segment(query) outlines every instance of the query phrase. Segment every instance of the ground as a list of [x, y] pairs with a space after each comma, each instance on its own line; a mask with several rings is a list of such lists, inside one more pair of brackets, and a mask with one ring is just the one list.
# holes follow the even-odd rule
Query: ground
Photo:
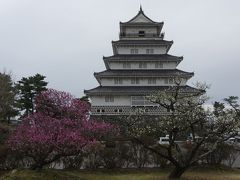
[[[60, 180], [100, 180], [98, 179], [105, 180], [159, 180], [166, 179], [167, 175], [170, 170], [152, 169], [134, 169], [108, 170], [87, 171], [79, 170], [53, 170], [49, 169], [47, 170], [36, 171], [26, 170], [15, 170], [2, 174], [2, 176], [0, 172], [0, 180], [33, 180], [31, 179], [38, 180], [55, 180], [53, 179]], [[207, 168], [201, 169], [193, 169], [188, 171], [183, 175], [182, 179], [187, 180], [217, 180], [240, 180], [240, 169], [231, 169], [217, 168], [219, 169]]]

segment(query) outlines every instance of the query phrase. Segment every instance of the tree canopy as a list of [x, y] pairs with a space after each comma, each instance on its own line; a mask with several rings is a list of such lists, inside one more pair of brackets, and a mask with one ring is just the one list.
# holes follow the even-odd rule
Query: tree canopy
[[13, 80], [12, 81], [11, 74], [4, 73], [0, 73], [0, 121], [8, 121], [9, 124], [9, 122], [11, 117], [13, 117], [17, 115], [18, 113], [16, 106], [16, 91]]
[[97, 140], [114, 128], [110, 124], [97, 122], [88, 119], [86, 115], [89, 109], [89, 103], [76, 99], [68, 93], [50, 89], [42, 92], [36, 96], [36, 112], [25, 117], [21, 123], [16, 128], [10, 136], [8, 143], [11, 149], [20, 153], [32, 159], [34, 163], [30, 166], [34, 169], [40, 168], [63, 157], [76, 155], [82, 151], [86, 147], [95, 143]]
[[48, 83], [44, 80], [45, 78], [45, 76], [38, 74], [36, 74], [36, 75], [28, 77], [29, 78], [24, 77], [19, 81], [18, 82], [16, 86], [18, 90], [19, 96], [18, 104], [20, 109], [20, 110], [24, 111], [24, 116], [28, 116], [30, 114], [34, 112], [34, 97], [42, 91], [46, 90], [46, 87]]
[[[230, 97], [225, 99], [223, 103], [215, 102], [214, 111], [204, 108], [204, 105], [208, 98], [205, 94], [207, 86], [203, 84], [197, 84], [195, 92], [189, 93], [185, 93], [180, 85], [173, 86], [166, 90], [157, 92], [148, 97], [149, 100], [162, 108], [163, 115], [151, 117], [144, 115], [144, 109], [124, 118], [120, 121], [125, 128], [124, 134], [131, 138], [133, 142], [140, 144], [147, 149], [166, 159], [174, 165], [174, 169], [169, 176], [169, 178], [179, 178], [187, 169], [195, 164], [200, 160], [214, 151], [220, 143], [226, 142], [230, 138], [236, 136], [240, 127], [238, 97]], [[159, 137], [167, 135], [169, 141], [165, 144], [159, 143]]]

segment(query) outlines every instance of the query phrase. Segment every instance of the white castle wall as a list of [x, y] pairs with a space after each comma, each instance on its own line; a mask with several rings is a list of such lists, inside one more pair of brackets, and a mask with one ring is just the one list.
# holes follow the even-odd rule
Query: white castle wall
[[92, 106], [130, 106], [131, 104], [131, 96], [114, 96], [114, 102], [105, 102], [105, 96], [91, 96]]
[[157, 28], [155, 27], [143, 27], [139, 28], [138, 26], [138, 28], [134, 27], [127, 27], [125, 31], [126, 35], [131, 34], [135, 34], [135, 35], [139, 33], [139, 31], [145, 31], [145, 34], [157, 34]]
[[[174, 85], [174, 83], [170, 84], [166, 84], [164, 78], [156, 78], [156, 84], [148, 84], [148, 78], [140, 78], [139, 80], [139, 84], [131, 84], [131, 78], [121, 78], [123, 79], [122, 84], [115, 84], [114, 79], [115, 78], [101, 78], [101, 85], [104, 86], [163, 86]], [[186, 85], [187, 79], [182, 79], [181, 84], [182, 85]]]
[[[109, 62], [110, 69], [140, 69], [139, 66], [139, 62], [143, 62], [142, 61], [136, 62], [134, 62], [126, 61], [130, 63], [131, 68], [123, 68], [123, 62]], [[147, 69], [175, 69], [177, 65], [177, 63], [175, 62], [163, 62], [163, 67], [161, 68], [155, 68], [155, 63], [157, 62], [146, 62], [147, 64]]]
[[117, 53], [120, 54], [131, 54], [131, 49], [138, 49], [138, 54], [146, 54], [146, 49], [153, 49], [154, 51], [153, 55], [154, 54], [166, 54], [167, 52], [167, 46], [143, 46], [145, 47], [137, 45], [135, 46], [130, 47], [128, 46], [129, 47], [125, 46], [118, 46], [117, 49]]

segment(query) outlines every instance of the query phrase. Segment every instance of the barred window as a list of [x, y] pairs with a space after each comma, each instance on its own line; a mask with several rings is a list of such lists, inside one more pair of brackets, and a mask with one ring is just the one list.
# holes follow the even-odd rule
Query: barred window
[[139, 78], [131, 78], [131, 84], [139, 84], [140, 82]]
[[153, 54], [154, 53], [154, 49], [146, 49], [146, 54]]
[[168, 84], [168, 78], [165, 78], [164, 81], [165, 84]]
[[140, 62], [139, 64], [139, 68], [144, 69], [148, 68], [147, 67], [147, 63], [145, 62]]
[[114, 84], [122, 84], [123, 82], [121, 78], [114, 78]]
[[114, 96], [105, 96], [105, 102], [114, 102]]
[[130, 52], [132, 54], [138, 54], [138, 49], [131, 49]]
[[148, 80], [148, 84], [156, 84], [156, 78], [149, 78]]
[[131, 67], [131, 63], [127, 62], [123, 62], [123, 68], [126, 69], [130, 69]]
[[163, 63], [161, 62], [156, 62], [155, 64], [155, 68], [163, 68]]

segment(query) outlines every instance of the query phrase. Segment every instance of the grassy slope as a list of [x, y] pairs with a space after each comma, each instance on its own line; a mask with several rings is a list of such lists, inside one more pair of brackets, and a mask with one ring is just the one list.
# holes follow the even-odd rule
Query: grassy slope
[[[143, 169], [139, 170], [117, 170], [89, 171], [65, 170], [44, 170], [39, 172], [28, 170], [19, 170], [10, 172], [0, 177], [0, 179], [9, 180], [15, 179], [20, 180], [32, 180], [30, 179], [39, 180], [70, 180], [110, 180], [156, 180], [165, 179], [169, 171], [165, 170], [149, 169]], [[240, 170], [234, 169], [236, 170], [219, 169], [215, 170], [211, 169], [197, 169], [186, 172], [183, 176], [183, 179], [187, 179], [222, 180], [228, 180], [226, 179], [236, 180], [240, 179]]]

